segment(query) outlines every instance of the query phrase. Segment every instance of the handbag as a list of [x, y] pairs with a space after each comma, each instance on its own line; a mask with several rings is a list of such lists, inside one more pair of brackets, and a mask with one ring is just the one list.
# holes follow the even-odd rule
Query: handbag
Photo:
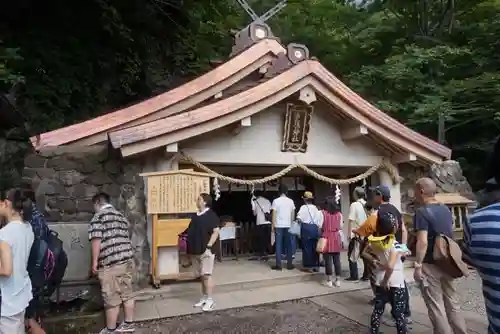
[[320, 237], [318, 241], [316, 247], [316, 252], [319, 253], [323, 253], [325, 248], [326, 248], [327, 240], [325, 237]]
[[291, 223], [291, 227], [289, 229], [289, 233], [296, 236], [300, 237], [301, 234], [301, 230], [300, 223], [296, 222], [298, 221], [294, 221]]

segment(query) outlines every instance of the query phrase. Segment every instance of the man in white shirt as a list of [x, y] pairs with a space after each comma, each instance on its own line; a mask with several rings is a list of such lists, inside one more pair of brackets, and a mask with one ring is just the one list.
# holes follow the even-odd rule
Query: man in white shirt
[[256, 228], [255, 233], [256, 250], [261, 260], [267, 260], [270, 252], [272, 227], [271, 224], [271, 202], [260, 194], [257, 194], [257, 197], [253, 196], [251, 201], [252, 209], [253, 213], [256, 218]]
[[367, 218], [365, 207], [366, 203], [365, 197], [366, 197], [364, 188], [360, 187], [356, 187], [353, 192], [353, 196], [354, 202], [350, 205], [348, 221], [348, 233], [350, 236], [350, 240], [348, 248], [349, 269], [350, 273], [350, 277], [345, 280], [350, 281], [357, 281], [359, 278], [358, 267], [357, 262], [350, 261], [350, 257], [355, 245], [355, 241], [359, 241], [359, 237], [355, 236], [351, 231], [358, 228]]
[[286, 251], [287, 265], [287, 269], [291, 270], [295, 268], [293, 264], [292, 243], [292, 237], [294, 236], [288, 233], [295, 216], [295, 203], [287, 196], [288, 188], [282, 184], [279, 188], [279, 192], [280, 196], [273, 201], [272, 206], [272, 225], [275, 235], [275, 244], [276, 264], [271, 268], [274, 270], [282, 270], [282, 263], [281, 255], [284, 248]]

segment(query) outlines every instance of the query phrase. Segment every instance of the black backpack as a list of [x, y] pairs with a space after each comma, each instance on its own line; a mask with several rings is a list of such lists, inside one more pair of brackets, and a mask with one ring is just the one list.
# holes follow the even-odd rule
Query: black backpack
[[36, 236], [29, 256], [27, 269], [31, 280], [33, 290], [36, 295], [50, 297], [61, 283], [68, 263], [67, 256], [63, 248], [63, 243], [56, 231], [51, 231], [44, 237]]

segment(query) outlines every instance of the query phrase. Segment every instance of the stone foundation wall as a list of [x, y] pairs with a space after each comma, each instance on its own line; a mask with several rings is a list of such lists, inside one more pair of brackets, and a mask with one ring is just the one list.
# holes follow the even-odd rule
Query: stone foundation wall
[[[59, 230], [68, 252], [70, 266], [76, 267], [67, 269], [72, 279], [79, 279], [84, 275], [88, 275], [89, 261], [84, 263], [85, 256], [89, 259], [90, 250], [85, 231], [89, 222], [93, 215], [93, 207], [91, 199], [97, 192], [104, 191], [110, 195], [114, 206], [126, 215], [130, 222], [132, 241], [134, 247], [138, 282], [144, 283], [149, 272], [150, 258], [149, 245], [147, 239], [147, 231], [144, 196], [144, 183], [139, 174], [142, 170], [142, 162], [132, 160], [124, 160], [114, 154], [105, 147], [85, 147], [83, 148], [55, 148], [27, 155], [24, 161], [23, 182], [29, 182], [35, 191], [38, 207], [43, 210], [55, 230]], [[59, 228], [54, 227], [62, 222], [71, 222], [71, 225]]]

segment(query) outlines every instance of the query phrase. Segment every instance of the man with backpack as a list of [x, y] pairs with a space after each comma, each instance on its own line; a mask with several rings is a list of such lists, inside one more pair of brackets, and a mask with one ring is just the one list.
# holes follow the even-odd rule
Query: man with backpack
[[[414, 227], [417, 234], [416, 255], [414, 274], [415, 281], [419, 283], [423, 298], [428, 310], [428, 314], [435, 334], [445, 334], [450, 333], [448, 323], [454, 334], [463, 334], [467, 333], [464, 317], [460, 313], [459, 295], [455, 286], [455, 277], [461, 276], [455, 269], [460, 267], [462, 254], [453, 239], [453, 217], [451, 212], [445, 205], [438, 203], [435, 197], [437, 189], [436, 184], [429, 178], [421, 178], [415, 184], [415, 200], [422, 206], [416, 210], [414, 217]], [[440, 252], [444, 255], [439, 259], [435, 258]], [[443, 313], [442, 301], [447, 314]]]

